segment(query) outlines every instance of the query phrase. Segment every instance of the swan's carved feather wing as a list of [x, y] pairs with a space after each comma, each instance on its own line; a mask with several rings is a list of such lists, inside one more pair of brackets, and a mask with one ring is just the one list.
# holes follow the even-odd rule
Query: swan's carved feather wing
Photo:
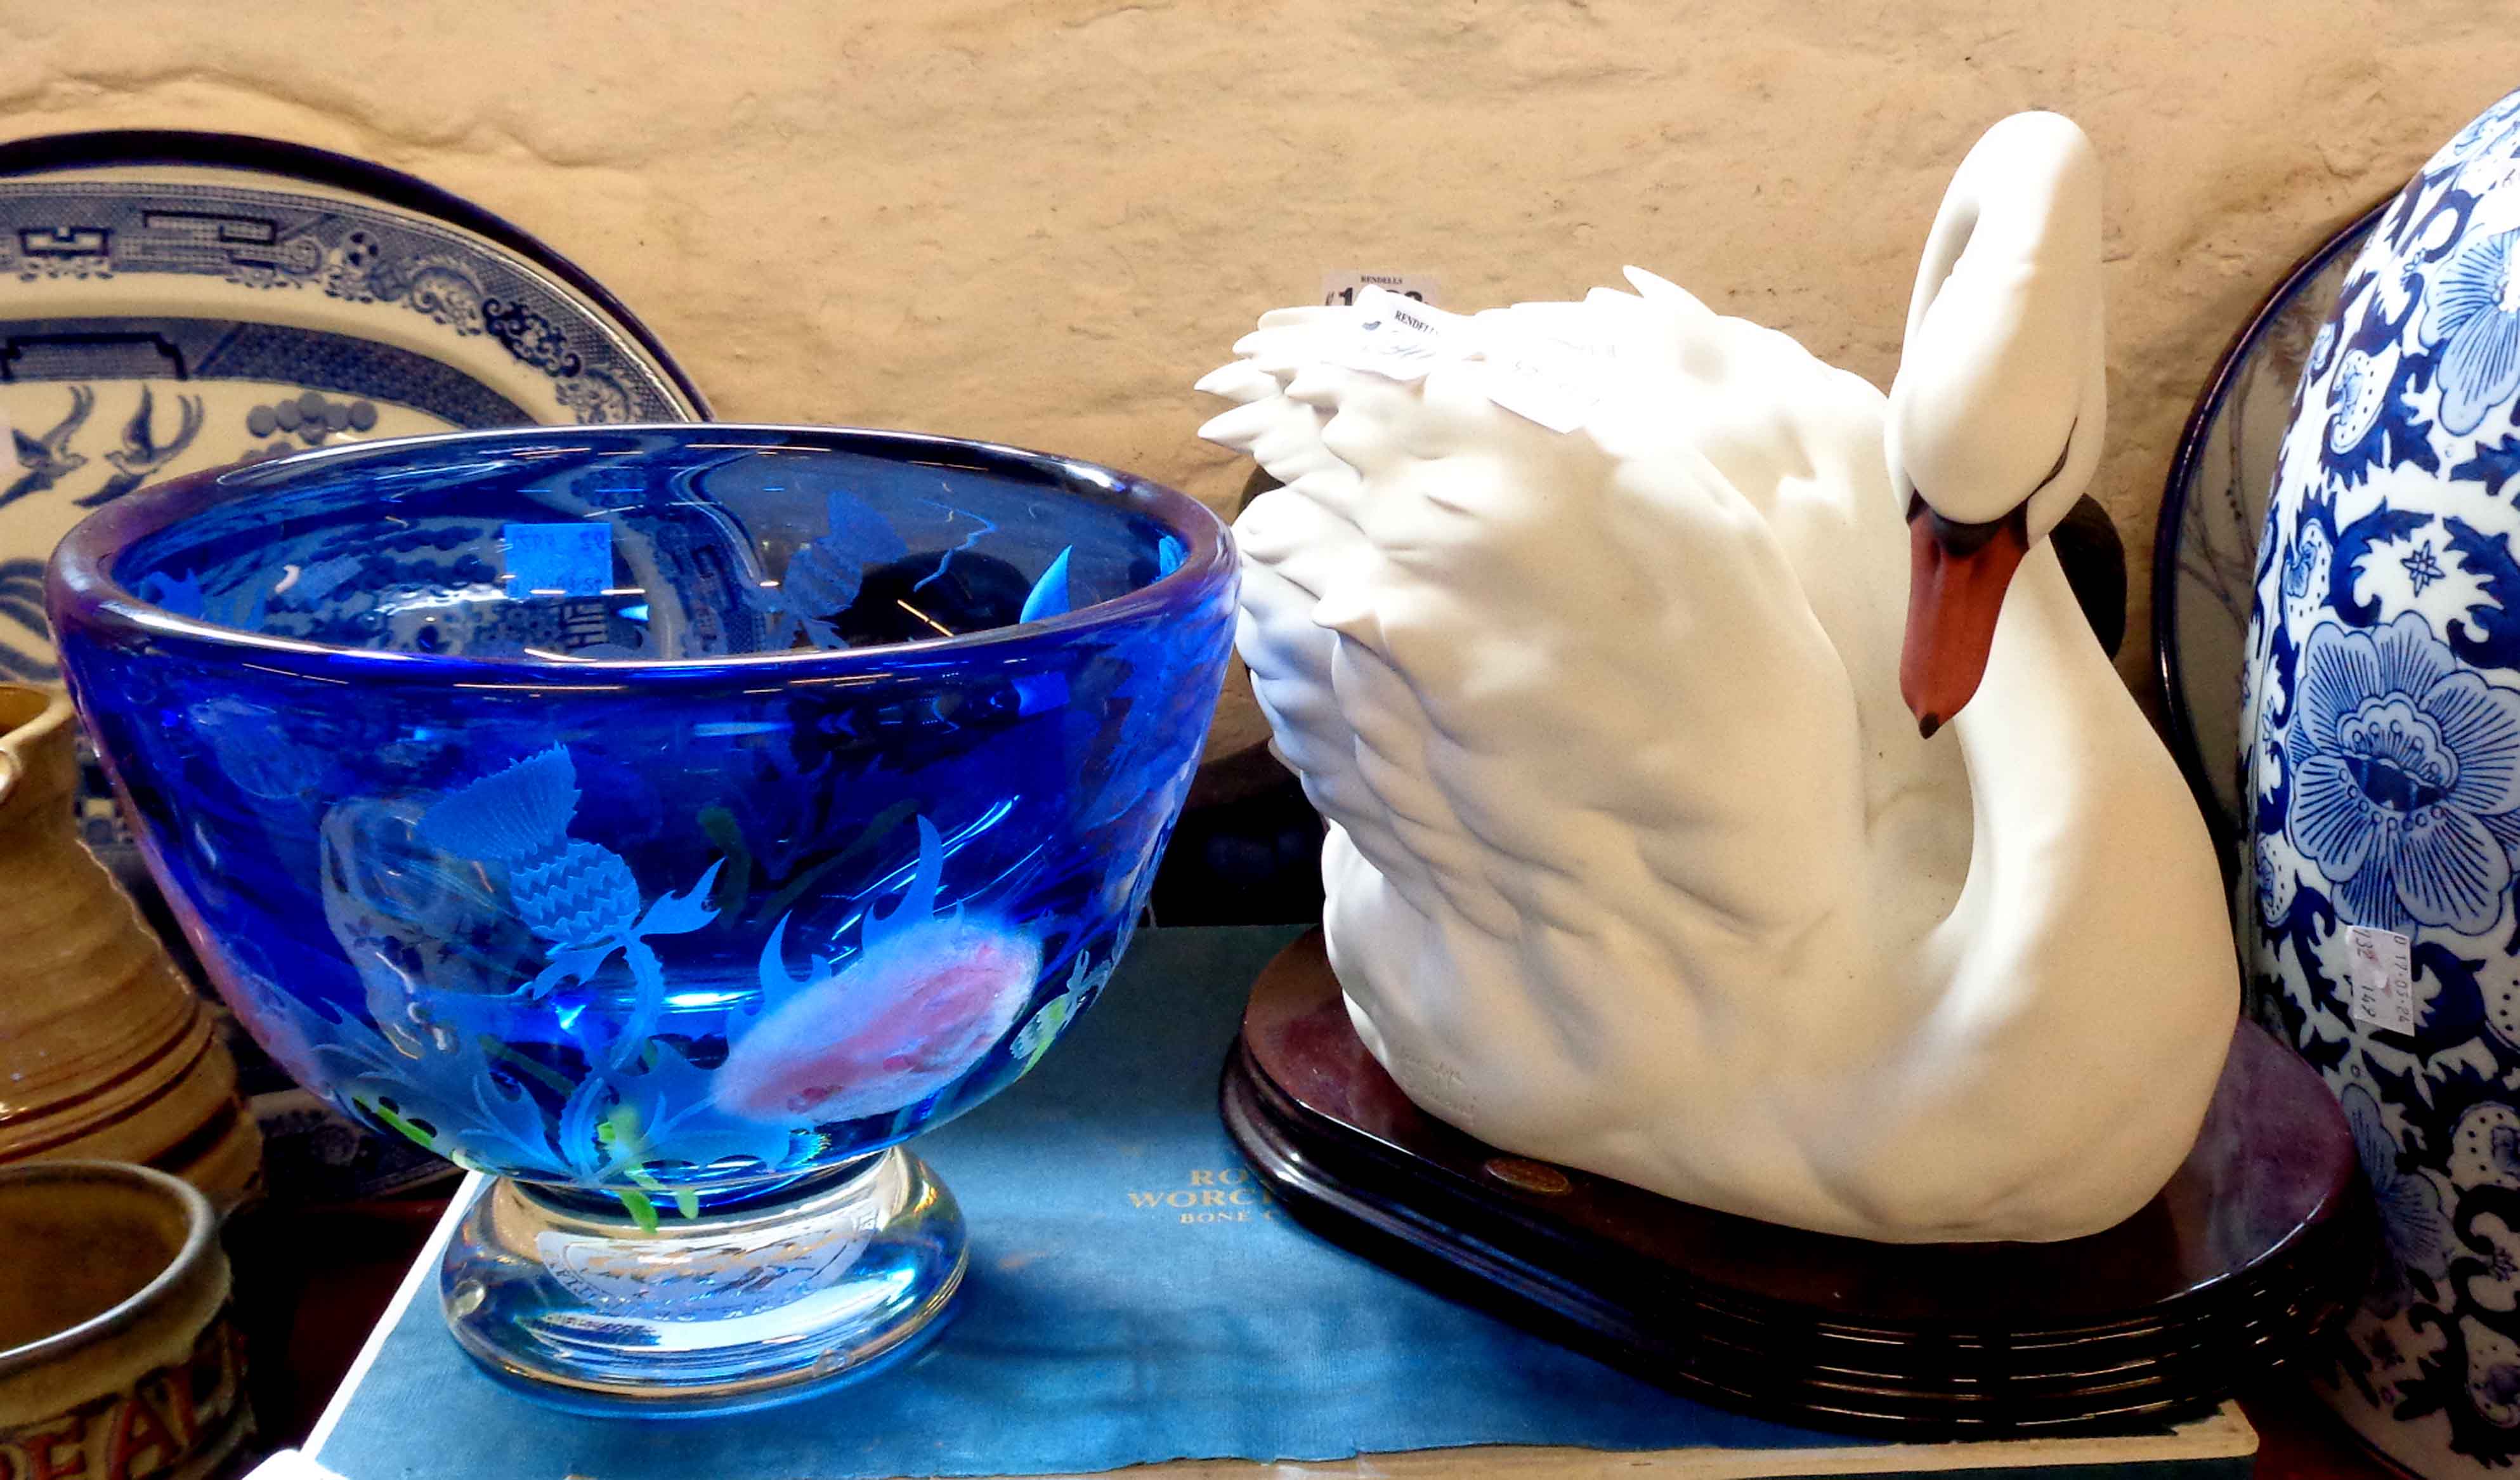
[[[1843, 836], [1851, 870], [1863, 818], [1846, 676], [1766, 517], [1690, 440], [1688, 419], [1669, 414], [1690, 390], [1683, 364], [1703, 338], [1749, 331], [1648, 277], [1655, 300], [1598, 292], [1580, 303], [1521, 305], [1477, 316], [1483, 353], [1458, 353], [1410, 382], [1335, 364], [1346, 309], [1273, 313], [1200, 387], [1238, 401], [1201, 434], [1250, 454], [1286, 486], [1258, 498], [1237, 524], [1245, 559], [1241, 648], [1283, 751], [1322, 809], [1416, 910], [1498, 936], [1633, 930], [1663, 955], [1686, 956], [1674, 934], [1757, 935], [1809, 930], [1814, 907], [1853, 881], [1812, 876], [1811, 839]], [[1516, 341], [1570, 344], [1615, 369], [1612, 390], [1580, 432], [1561, 435], [1501, 409], [1489, 395], [1491, 360], [1517, 354]], [[1779, 719], [1775, 726], [1742, 726], [1720, 706], [1765, 690]], [[1787, 775], [1775, 795], [1744, 790], [1737, 777]]]
[[1237, 520], [1236, 533], [1244, 563], [1237, 645], [1252, 674], [1255, 695], [1271, 723], [1278, 752], [1299, 776], [1314, 806], [1345, 828], [1398, 885], [1430, 908], [1435, 900], [1398, 834], [1388, 805], [1366, 777], [1363, 744], [1340, 704], [1335, 670], [1339, 634], [1315, 620], [1324, 598], [1369, 583], [1379, 555], [1355, 521], [1364, 490], [1358, 471], [1327, 448], [1322, 431], [1334, 413], [1289, 396], [1288, 387], [1305, 365], [1299, 338], [1282, 332], [1301, 323], [1301, 310], [1273, 314], [1237, 347], [1245, 356], [1203, 379], [1197, 387], [1240, 403], [1203, 426], [1200, 435], [1252, 457], [1283, 486], [1261, 497]]

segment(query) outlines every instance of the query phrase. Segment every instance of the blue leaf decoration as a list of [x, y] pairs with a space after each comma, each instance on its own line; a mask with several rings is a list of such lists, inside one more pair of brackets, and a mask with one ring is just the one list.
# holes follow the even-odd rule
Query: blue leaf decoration
[[742, 1017], [751, 1018], [774, 1011], [797, 994], [830, 979], [832, 974], [830, 962], [809, 956], [809, 973], [801, 979], [788, 972], [784, 958], [785, 938], [790, 916], [783, 913], [770, 933], [758, 961], [758, 974], [761, 992], [757, 1002], [738, 1010]]
[[933, 919], [942, 871], [942, 841], [936, 828], [922, 815], [915, 818], [920, 839], [918, 864], [900, 901], [891, 911], [880, 913], [870, 907], [861, 929], [861, 949], [868, 949], [909, 927]]
[[1070, 608], [1068, 582], [1069, 560], [1073, 550], [1071, 546], [1061, 550], [1032, 588], [1020, 609], [1019, 622], [1043, 620], [1066, 613]]
[[2507, 481], [2520, 473], [2520, 436], [2506, 435], [2491, 445], [2480, 439], [2474, 447], [2471, 460], [2452, 467], [2450, 475], [2455, 479], [2478, 479], [2485, 482], [2490, 496], [2500, 496]]
[[715, 919], [717, 911], [712, 897], [715, 881], [726, 860], [721, 858], [710, 865], [701, 877], [691, 889], [680, 894], [668, 893], [659, 897], [639, 921], [633, 933], [640, 937], [688, 933], [705, 926]]
[[712, 1071], [698, 1068], [671, 1041], [657, 1041], [654, 1065], [641, 1074], [624, 1076], [617, 1081], [620, 1097], [615, 1123], [625, 1120], [637, 1130], [615, 1150], [614, 1167], [637, 1164], [661, 1151], [699, 1166], [730, 1157], [750, 1157], [777, 1169], [788, 1152], [790, 1130], [786, 1126], [740, 1119], [718, 1110], [711, 1100]]

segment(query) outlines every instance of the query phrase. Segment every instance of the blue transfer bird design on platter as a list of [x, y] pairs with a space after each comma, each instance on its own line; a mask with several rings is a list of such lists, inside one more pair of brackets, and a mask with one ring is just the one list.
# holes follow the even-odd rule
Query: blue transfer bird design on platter
[[[2267, 520], [2254, 564], [2238, 750], [2250, 850], [2239, 887], [2254, 1011], [2318, 1066], [2343, 1103], [2385, 1224], [2386, 1248], [2368, 1298], [2333, 1346], [2320, 1390], [2351, 1425], [2416, 1473], [2482, 1475], [2520, 1459], [2520, 92], [2467, 125], [2374, 220], [2310, 345], [2275, 457]], [[2392, 1018], [2354, 945], [2404, 937], [2413, 1031]]]

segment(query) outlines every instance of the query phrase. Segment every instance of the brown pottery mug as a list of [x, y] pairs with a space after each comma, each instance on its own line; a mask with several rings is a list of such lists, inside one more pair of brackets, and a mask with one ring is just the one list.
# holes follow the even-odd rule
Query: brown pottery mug
[[253, 1430], [243, 1383], [243, 1348], [231, 1318], [229, 1265], [217, 1242], [214, 1211], [201, 1191], [175, 1177], [137, 1165], [95, 1161], [41, 1161], [0, 1168], [0, 1480], [200, 1480], [225, 1472]]

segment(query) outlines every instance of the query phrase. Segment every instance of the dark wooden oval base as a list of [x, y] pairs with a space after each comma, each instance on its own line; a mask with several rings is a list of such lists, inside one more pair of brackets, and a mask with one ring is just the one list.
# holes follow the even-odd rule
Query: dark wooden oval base
[[2058, 1243], [1882, 1244], [1793, 1230], [1677, 1202], [1604, 1177], [1505, 1154], [1429, 1116], [1409, 1100], [1354, 1035], [1318, 930], [1282, 952], [1256, 983], [1221, 1093], [1226, 1126], [1272, 1191], [1307, 1226], [1409, 1276], [1652, 1380], [1718, 1405], [1810, 1426], [1911, 1439], [2070, 1433], [2178, 1417], [2206, 1408], [2296, 1352], [2361, 1294], [2376, 1246], [2376, 1223], [2344, 1118], [2316, 1072], [2252, 1024], [2241, 1025], [2196, 1149], [2153, 1203], [2109, 1232]]

